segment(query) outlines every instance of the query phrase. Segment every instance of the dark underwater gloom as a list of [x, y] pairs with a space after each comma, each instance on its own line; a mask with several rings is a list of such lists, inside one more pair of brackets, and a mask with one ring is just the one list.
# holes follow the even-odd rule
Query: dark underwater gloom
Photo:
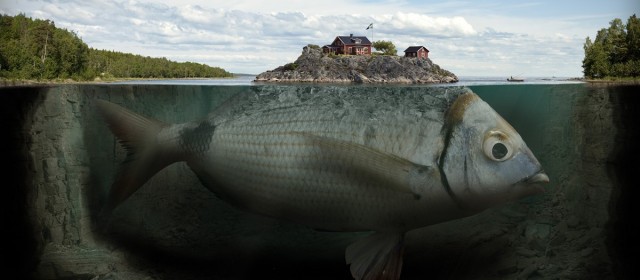
[[[99, 213], [125, 152], [96, 113], [94, 103], [98, 99], [110, 100], [143, 115], [174, 123], [202, 118], [231, 96], [258, 88], [270, 90], [324, 91], [336, 86], [329, 85], [243, 86], [179, 85], [86, 85], [0, 87], [0, 101], [5, 150], [3, 210], [5, 242], [2, 246], [2, 267], [28, 279], [244, 279], [268, 278], [289, 279], [352, 279], [344, 259], [344, 247], [367, 233], [327, 232], [240, 211], [221, 200], [203, 186], [184, 163], [173, 164], [156, 175], [105, 220]], [[638, 113], [640, 85], [574, 84], [482, 85], [469, 87], [491, 106], [517, 130], [541, 163], [550, 180], [545, 193], [489, 209], [477, 215], [411, 231], [406, 235], [406, 248], [401, 279], [631, 279], [637, 275], [638, 197]], [[400, 94], [406, 91], [429, 90], [429, 86], [345, 86], [351, 91], [393, 90]]]

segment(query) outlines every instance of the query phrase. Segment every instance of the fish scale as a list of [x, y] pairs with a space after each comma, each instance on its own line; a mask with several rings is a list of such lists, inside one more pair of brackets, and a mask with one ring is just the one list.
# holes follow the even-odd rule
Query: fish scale
[[[355, 172], [347, 168], [350, 162], [336, 162], [340, 158], [322, 157], [301, 134], [307, 134], [367, 145], [372, 148], [402, 157], [412, 153], [420, 140], [415, 138], [424, 135], [424, 129], [420, 127], [419, 115], [406, 115], [359, 110], [335, 109], [335, 103], [328, 103], [324, 106], [290, 105], [276, 104], [281, 107], [263, 109], [220, 124], [216, 127], [207, 156], [200, 157], [209, 161], [189, 164], [196, 170], [200, 169], [197, 165], [210, 166], [217, 179], [215, 184], [209, 187], [215, 192], [238, 198], [233, 200], [245, 200], [244, 205], [264, 214], [286, 218], [315, 227], [331, 230], [356, 230], [382, 228], [396, 228], [401, 224], [410, 223], [399, 217], [410, 212], [428, 211], [430, 206], [417, 202], [413, 195], [394, 192], [372, 180], [363, 180], [363, 176], [355, 176], [347, 172]], [[434, 127], [430, 134], [440, 134], [441, 124]], [[339, 219], [334, 215], [336, 204], [343, 218]], [[320, 162], [328, 165], [306, 166], [308, 162]], [[408, 122], [402, 125], [393, 125], [398, 118]], [[370, 127], [369, 134], [364, 132]], [[288, 209], [284, 215], [282, 209]], [[332, 219], [336, 222], [327, 222]]]

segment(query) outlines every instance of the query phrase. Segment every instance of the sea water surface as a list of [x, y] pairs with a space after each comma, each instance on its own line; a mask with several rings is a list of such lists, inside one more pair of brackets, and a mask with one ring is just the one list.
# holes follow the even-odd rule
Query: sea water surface
[[[169, 79], [165, 80], [159, 79], [139, 80], [123, 81], [115, 82], [112, 84], [147, 85], [222, 85], [237, 86], [246, 85], [269, 84], [267, 83], [259, 83], [253, 82], [255, 75], [245, 74], [241, 74], [231, 78], [194, 79]], [[440, 84], [418, 85], [421, 86], [449, 86], [454, 85], [461, 86], [484, 85], [528, 84], [575, 84], [583, 82], [574, 78], [564, 77], [532, 77], [524, 78], [524, 82], [509, 82], [506, 77], [484, 76], [461, 76], [459, 82], [451, 84]], [[412, 85], [403, 85], [407, 87]]]
[[[390, 90], [401, 94], [406, 91], [429, 90], [433, 85], [381, 85], [253, 84], [251, 75], [231, 79], [144, 81], [90, 85], [65, 85], [49, 87], [0, 88], [4, 115], [3, 126], [15, 130], [18, 149], [16, 180], [27, 186], [21, 194], [29, 230], [17, 235], [28, 241], [33, 273], [38, 279], [64, 278], [109, 279], [143, 278], [172, 279], [350, 279], [344, 260], [344, 247], [367, 233], [346, 233], [324, 232], [243, 212], [232, 207], [204, 188], [185, 164], [174, 164], [157, 174], [104, 222], [99, 210], [125, 153], [96, 113], [93, 103], [97, 99], [105, 99], [122, 105], [138, 113], [168, 122], [183, 122], [202, 118], [236, 94], [253, 90], [284, 91], [329, 91], [337, 87], [358, 91]], [[541, 163], [551, 181], [544, 194], [490, 209], [478, 215], [408, 232], [403, 279], [608, 279], [632, 275], [635, 265], [630, 258], [637, 234], [632, 228], [639, 222], [630, 214], [639, 191], [633, 187], [638, 170], [637, 121], [640, 86], [594, 85], [578, 82], [542, 78], [521, 83], [509, 83], [504, 78], [464, 78], [458, 84], [437, 86], [468, 86], [499, 113], [517, 130]]]

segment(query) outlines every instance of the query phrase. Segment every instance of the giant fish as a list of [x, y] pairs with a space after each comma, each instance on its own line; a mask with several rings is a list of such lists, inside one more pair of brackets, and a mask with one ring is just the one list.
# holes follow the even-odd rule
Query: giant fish
[[403, 91], [380, 88], [353, 91], [348, 87], [285, 87], [263, 86], [235, 96], [201, 120], [179, 124], [169, 124], [134, 113], [118, 105], [102, 100], [96, 101], [98, 110], [113, 133], [127, 150], [127, 156], [111, 188], [105, 209], [112, 210], [131, 195], [158, 171], [175, 162], [185, 161], [204, 185], [221, 199], [243, 210], [285, 220], [328, 231], [372, 231], [370, 235], [346, 247], [345, 258], [354, 279], [399, 279], [402, 265], [405, 233], [410, 230], [476, 214], [491, 207], [545, 191], [541, 185], [549, 181], [540, 164], [516, 130], [477, 95], [465, 87], [444, 87], [416, 88]]

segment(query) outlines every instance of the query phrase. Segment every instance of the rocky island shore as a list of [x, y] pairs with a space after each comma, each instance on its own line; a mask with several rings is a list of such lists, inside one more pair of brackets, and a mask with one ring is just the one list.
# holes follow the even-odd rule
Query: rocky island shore
[[427, 58], [422, 58], [378, 55], [332, 55], [324, 53], [318, 46], [308, 45], [303, 48], [302, 53], [295, 62], [284, 65], [257, 75], [255, 79], [256, 82], [302, 82], [325, 83], [387, 83], [410, 84], [445, 83], [453, 83], [458, 82], [457, 76], [451, 72], [441, 68]]

